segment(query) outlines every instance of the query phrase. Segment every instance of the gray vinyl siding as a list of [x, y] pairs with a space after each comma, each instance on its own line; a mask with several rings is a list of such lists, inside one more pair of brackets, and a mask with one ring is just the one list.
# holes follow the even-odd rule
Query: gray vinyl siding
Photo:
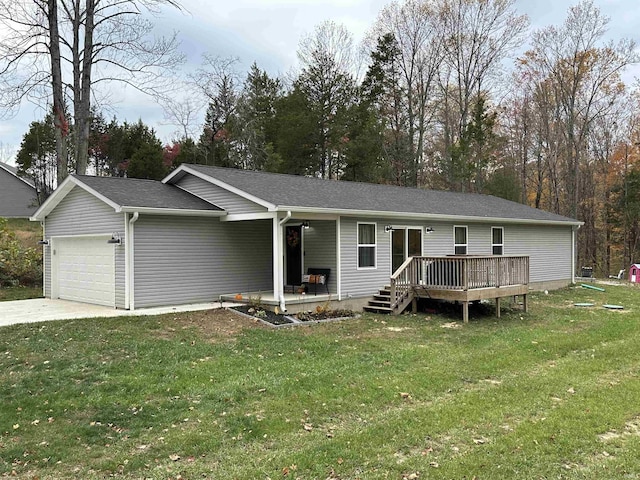
[[134, 284], [135, 308], [172, 304], [198, 303], [216, 301], [221, 294], [263, 291], [271, 291], [273, 287], [272, 260], [272, 224], [270, 220], [246, 222], [221, 222], [216, 218], [185, 217], [141, 215], [134, 227]]
[[303, 229], [304, 251], [304, 265], [305, 273], [308, 268], [331, 268], [328, 286], [329, 292], [333, 294], [337, 293], [337, 276], [336, 221], [320, 221], [314, 220], [310, 222], [310, 229]]
[[468, 255], [492, 255], [492, 248], [491, 227], [503, 227], [504, 255], [526, 255], [530, 257], [530, 282], [537, 282], [559, 280], [572, 280], [572, 226], [517, 225], [511, 224], [488, 223], [484, 224], [460, 222], [456, 223], [429, 223], [434, 229], [433, 233], [425, 235], [424, 254], [436, 256], [454, 254], [453, 225], [468, 226]]
[[28, 218], [35, 212], [38, 206], [36, 189], [0, 167], [0, 217], [13, 218]]
[[[45, 219], [45, 235], [47, 239], [59, 236], [64, 236], [119, 233], [123, 245], [114, 247], [115, 257], [115, 292], [117, 308], [125, 308], [125, 257], [124, 234], [125, 229], [124, 214], [116, 213], [113, 208], [76, 185]], [[44, 265], [45, 269], [44, 286], [44, 293], [47, 298], [51, 296], [51, 247], [44, 247]]]
[[[352, 217], [341, 217], [340, 237], [341, 267], [341, 287], [343, 299], [371, 296], [381, 288], [389, 283], [390, 271], [390, 235], [384, 231], [385, 221], [379, 219], [375, 220], [359, 219]], [[357, 225], [358, 221], [366, 223], [376, 222], [376, 240], [377, 244], [376, 255], [376, 269], [362, 269], [358, 270], [357, 265], [358, 254], [357, 249]]]
[[187, 174], [175, 183], [176, 185], [193, 194], [224, 209], [230, 214], [240, 214], [259, 213], [266, 212], [267, 209], [239, 195], [233, 193], [191, 174]]
[[[570, 281], [572, 277], [572, 226], [549, 226], [488, 223], [448, 222], [419, 221], [388, 218], [372, 220], [364, 218], [341, 217], [340, 242], [343, 298], [369, 296], [376, 292], [383, 286], [388, 284], [390, 276], [390, 234], [384, 231], [385, 224], [400, 227], [421, 226], [423, 229], [428, 226], [434, 228], [432, 233], [423, 233], [423, 256], [442, 256], [454, 254], [454, 225], [467, 226], [468, 255], [492, 255], [491, 227], [503, 227], [504, 255], [528, 255], [530, 259], [530, 282], [565, 280]], [[357, 270], [357, 222], [377, 223], [377, 239], [376, 268], [371, 270]]]
[[530, 255], [530, 282], [536, 282], [560, 280], [571, 281], [573, 275], [572, 268], [572, 228], [559, 226], [511, 226], [504, 228], [505, 255]]

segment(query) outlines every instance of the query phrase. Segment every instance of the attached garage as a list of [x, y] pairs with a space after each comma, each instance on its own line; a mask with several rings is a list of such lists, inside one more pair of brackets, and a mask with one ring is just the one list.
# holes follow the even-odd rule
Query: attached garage
[[[215, 273], [203, 271], [202, 265], [209, 265], [216, 252], [217, 231], [226, 228], [217, 219], [227, 214], [224, 210], [180, 188], [151, 180], [111, 177], [72, 176], [67, 178], [31, 218], [43, 224], [43, 283], [44, 297], [129, 309], [173, 303], [192, 303], [215, 300], [221, 292], [214, 287]], [[272, 238], [268, 229], [266, 239]]]
[[60, 237], [51, 239], [52, 259], [52, 298], [57, 298], [114, 307], [115, 303], [115, 248], [113, 244], [106, 243], [112, 235], [98, 236]]

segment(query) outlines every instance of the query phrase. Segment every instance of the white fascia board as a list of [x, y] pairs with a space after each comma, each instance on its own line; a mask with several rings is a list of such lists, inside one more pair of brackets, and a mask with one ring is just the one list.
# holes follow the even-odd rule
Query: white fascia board
[[192, 169], [184, 165], [180, 165], [177, 169], [164, 179], [163, 178], [162, 183], [167, 183], [182, 172], [188, 173], [244, 198], [265, 208], [273, 212], [276, 206], [245, 191], [235, 187], [215, 178]]
[[230, 214], [223, 217], [219, 220], [225, 222], [244, 221], [257, 220], [277, 218], [277, 212], [262, 212], [260, 213], [238, 214]]
[[283, 206], [278, 206], [275, 211], [294, 211], [298, 214], [309, 213], [327, 214], [332, 215], [383, 218], [394, 217], [413, 219], [422, 219], [434, 221], [446, 221], [482, 223], [494, 222], [497, 223], [520, 224], [545, 225], [580, 226], [585, 222], [575, 221], [562, 221], [507, 218], [493, 217], [460, 216], [450, 215], [384, 211], [353, 210], [345, 209], [333, 209], [309, 207]]
[[226, 211], [180, 209], [170, 208], [139, 207], [131, 206], [122, 206], [117, 211], [117, 213], [132, 213], [137, 212], [141, 214], [158, 215], [189, 216], [216, 217], [222, 217], [227, 215]]
[[43, 221], [51, 212], [66, 196], [75, 186], [77, 186], [99, 199], [114, 209], [115, 213], [119, 211], [120, 206], [116, 203], [86, 185], [75, 177], [70, 175], [63, 182], [29, 219], [32, 221]]

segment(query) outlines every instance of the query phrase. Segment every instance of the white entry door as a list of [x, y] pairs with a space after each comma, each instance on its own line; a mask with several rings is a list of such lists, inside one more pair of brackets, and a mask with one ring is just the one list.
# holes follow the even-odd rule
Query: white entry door
[[52, 244], [52, 297], [81, 302], [109, 306], [115, 306], [115, 253], [113, 244], [107, 244], [110, 235], [106, 236], [75, 237], [55, 238]]

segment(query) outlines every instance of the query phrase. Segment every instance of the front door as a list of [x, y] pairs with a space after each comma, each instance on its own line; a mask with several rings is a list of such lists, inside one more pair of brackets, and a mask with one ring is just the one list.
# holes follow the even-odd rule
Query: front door
[[392, 231], [391, 249], [392, 273], [393, 273], [401, 266], [408, 257], [418, 256], [422, 256], [422, 230], [419, 228], [397, 228]]
[[285, 236], [286, 246], [285, 250], [286, 262], [286, 272], [285, 285], [300, 285], [302, 282], [303, 257], [302, 250], [302, 226], [286, 226]]

